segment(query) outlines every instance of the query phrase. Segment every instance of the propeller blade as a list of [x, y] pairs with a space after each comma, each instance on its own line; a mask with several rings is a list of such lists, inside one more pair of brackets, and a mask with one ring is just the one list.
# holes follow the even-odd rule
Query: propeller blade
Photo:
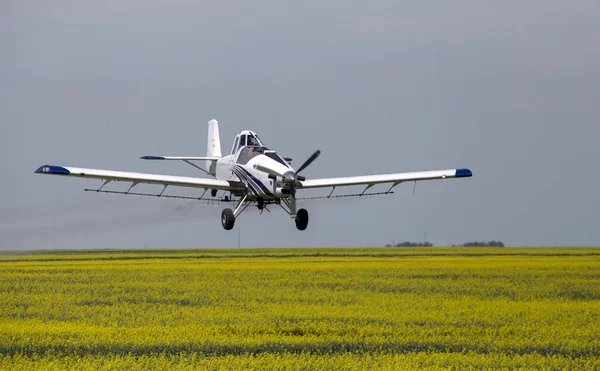
[[291, 215], [296, 215], [297, 212], [296, 207], [297, 209], [296, 203], [296, 199], [295, 194], [296, 196], [296, 190], [293, 184], [292, 185], [290, 188], [289, 200], [290, 204], [290, 211]]
[[307, 167], [320, 155], [321, 151], [319, 150], [317, 150], [304, 162], [296, 172], [296, 175]]

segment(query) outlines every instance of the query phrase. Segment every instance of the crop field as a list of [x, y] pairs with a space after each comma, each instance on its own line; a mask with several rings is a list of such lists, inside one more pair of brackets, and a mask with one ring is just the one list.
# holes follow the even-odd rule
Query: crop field
[[600, 248], [362, 248], [344, 249], [306, 248], [302, 249], [226, 249], [26, 252], [0, 254], [0, 369], [119, 369], [138, 370], [205, 369], [212, 370], [259, 369], [314, 370], [483, 369], [600, 369]]

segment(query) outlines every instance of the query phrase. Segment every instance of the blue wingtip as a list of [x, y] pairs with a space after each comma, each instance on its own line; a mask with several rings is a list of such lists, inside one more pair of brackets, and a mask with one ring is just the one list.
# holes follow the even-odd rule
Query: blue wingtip
[[140, 159], [151, 160], [164, 160], [165, 158], [161, 156], [143, 156], [141, 157], [140, 158]]
[[69, 175], [70, 171], [64, 167], [51, 165], [43, 165], [36, 170], [35, 173], [52, 174], [65, 175]]
[[473, 174], [470, 169], [464, 168], [462, 169], [456, 169], [455, 177], [458, 178], [467, 177], [471, 177]]

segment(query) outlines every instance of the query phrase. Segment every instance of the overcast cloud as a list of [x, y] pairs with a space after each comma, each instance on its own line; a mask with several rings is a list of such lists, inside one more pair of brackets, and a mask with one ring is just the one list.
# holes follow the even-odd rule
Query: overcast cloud
[[[393, 240], [421, 241], [425, 231], [432, 242], [446, 245], [477, 239], [500, 239], [511, 245], [599, 245], [600, 233], [597, 210], [600, 204], [598, 161], [600, 157], [600, 3], [594, 1], [543, 0], [482, 2], [473, 0], [441, 1], [304, 2], [260, 1], [37, 1], [12, 0], [0, 2], [0, 143], [2, 186], [0, 196], [0, 249], [166, 247], [234, 247], [240, 232], [243, 246], [315, 246], [382, 245]], [[201, 173], [185, 164], [143, 162], [140, 155], [205, 155], [207, 120], [219, 119], [223, 149], [230, 149], [235, 132], [247, 128], [258, 132], [266, 144], [299, 164], [319, 147], [324, 153], [304, 174], [311, 178], [467, 167], [476, 174], [470, 179], [419, 183], [413, 196], [413, 184], [402, 184], [395, 195], [356, 200], [307, 203], [311, 220], [307, 231], [299, 232], [286, 214], [277, 208], [260, 216], [257, 210], [242, 214], [233, 231], [223, 231], [219, 221], [221, 207], [207, 207], [193, 202], [94, 194], [81, 190], [100, 186], [99, 181], [33, 175], [39, 165], [52, 164], [193, 176]], [[159, 190], [163, 187], [140, 186], [140, 190]], [[185, 189], [178, 194], [195, 194]]]

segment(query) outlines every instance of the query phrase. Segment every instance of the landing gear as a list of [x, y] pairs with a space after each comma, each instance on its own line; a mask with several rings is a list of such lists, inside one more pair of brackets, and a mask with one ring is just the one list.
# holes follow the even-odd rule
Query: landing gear
[[236, 220], [247, 207], [254, 203], [261, 211], [265, 210], [269, 211], [266, 205], [273, 204], [278, 205], [290, 215], [294, 219], [297, 229], [303, 231], [307, 229], [309, 218], [308, 213], [306, 209], [298, 209], [296, 213], [292, 213], [295, 208], [295, 203], [293, 206], [287, 199], [269, 200], [259, 198], [248, 200], [248, 195], [244, 195], [239, 201], [236, 201], [235, 209], [226, 208], [222, 211], [221, 220], [222, 225], [225, 230], [229, 230], [233, 229]]
[[296, 207], [295, 199], [291, 198], [290, 199], [282, 198], [279, 203], [275, 203], [278, 205], [289, 215], [294, 219], [297, 229], [302, 231], [306, 230], [308, 225], [309, 217], [307, 210], [302, 208], [298, 209], [295, 213]]
[[308, 224], [309, 219], [307, 210], [305, 209], [299, 209], [297, 212], [295, 219], [295, 222], [297, 229], [302, 231], [306, 229]]
[[225, 208], [222, 212], [221, 220], [223, 228], [226, 230], [230, 230], [234, 227], [235, 221], [234, 211], [229, 208]]
[[250, 202], [246, 202], [247, 198], [246, 194], [239, 202], [236, 206], [235, 210], [227, 208], [222, 211], [221, 219], [222, 225], [225, 230], [231, 230], [234, 226], [236, 218], [252, 203]]
[[212, 198], [216, 197], [217, 193], [218, 190], [214, 189], [212, 189], [211, 192], [211, 197], [214, 197]]

